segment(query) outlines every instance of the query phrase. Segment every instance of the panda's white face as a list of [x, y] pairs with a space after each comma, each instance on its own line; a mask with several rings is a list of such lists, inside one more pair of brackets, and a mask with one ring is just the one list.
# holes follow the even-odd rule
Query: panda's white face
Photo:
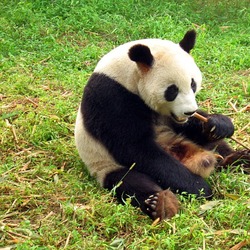
[[105, 74], [118, 82], [131, 92], [140, 96], [149, 107], [160, 114], [170, 116], [177, 122], [185, 122], [189, 116], [195, 112], [198, 107], [195, 98], [195, 94], [200, 90], [202, 78], [201, 73], [189, 53], [194, 46], [196, 35], [194, 31], [188, 31], [185, 35], [181, 42], [177, 44], [167, 40], [155, 39], [147, 39], [130, 42], [116, 48], [104, 56], [99, 62], [95, 69], [95, 72]]
[[154, 55], [154, 63], [148, 70], [141, 73], [141, 78], [138, 84], [138, 91], [140, 96], [146, 103], [149, 106], [158, 113], [172, 117], [177, 122], [185, 122], [189, 116], [193, 114], [198, 108], [195, 98], [196, 93], [200, 90], [202, 78], [201, 73], [191, 56], [180, 48], [173, 52], [164, 54]]

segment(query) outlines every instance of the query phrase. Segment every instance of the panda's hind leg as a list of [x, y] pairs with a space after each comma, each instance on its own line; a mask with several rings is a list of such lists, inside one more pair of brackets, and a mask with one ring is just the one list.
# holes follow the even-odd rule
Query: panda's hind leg
[[110, 190], [115, 189], [115, 194], [119, 201], [123, 203], [127, 198], [131, 198], [131, 203], [133, 206], [140, 207], [140, 209], [152, 219], [154, 220], [158, 218], [162, 220], [173, 217], [178, 211], [179, 207], [179, 202], [176, 196], [169, 190], [164, 190], [159, 186], [148, 176], [142, 173], [138, 172], [134, 170], [129, 171], [126, 169], [116, 171], [112, 172], [107, 175], [104, 182], [104, 187]]
[[188, 140], [181, 136], [174, 133], [170, 130], [163, 126], [159, 126], [155, 128], [156, 134], [156, 142], [167, 152], [182, 163], [187, 168], [192, 172], [204, 178], [209, 177], [214, 168], [217, 163], [217, 156], [211, 151], [205, 149], [189, 140]]
[[181, 161], [183, 165], [184, 165], [192, 172], [204, 178], [206, 178], [210, 176], [210, 175], [214, 170], [215, 166], [217, 163], [217, 157], [218, 157], [214, 152], [206, 150], [195, 144], [187, 140], [184, 140], [177, 143], [175, 143], [171, 146], [170, 150], [170, 154], [171, 154], [176, 158]]

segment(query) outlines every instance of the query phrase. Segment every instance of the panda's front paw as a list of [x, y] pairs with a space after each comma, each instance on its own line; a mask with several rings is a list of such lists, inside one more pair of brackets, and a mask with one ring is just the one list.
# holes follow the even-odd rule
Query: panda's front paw
[[241, 165], [244, 171], [245, 172], [250, 174], [250, 150], [239, 150], [241, 151], [236, 151], [232, 153], [226, 157], [225, 157], [223, 161], [220, 162], [220, 166], [229, 166], [227, 165], [236, 166]]
[[179, 202], [175, 195], [169, 190], [164, 190], [149, 196], [145, 201], [146, 213], [154, 220], [159, 218], [160, 220], [161, 221], [167, 218], [170, 218], [177, 214], [179, 207]]
[[219, 140], [225, 138], [231, 137], [233, 135], [234, 131], [234, 126], [230, 118], [226, 117], [228, 116], [213, 114], [215, 115], [212, 115], [208, 116], [208, 121], [203, 125], [204, 127], [204, 134], [206, 134], [209, 140], [212, 141]]

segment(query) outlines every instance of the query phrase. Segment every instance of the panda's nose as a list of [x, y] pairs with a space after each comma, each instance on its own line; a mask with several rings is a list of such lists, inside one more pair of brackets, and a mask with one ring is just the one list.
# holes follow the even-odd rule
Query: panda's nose
[[197, 110], [189, 112], [184, 112], [184, 114], [188, 116], [192, 116], [196, 111]]

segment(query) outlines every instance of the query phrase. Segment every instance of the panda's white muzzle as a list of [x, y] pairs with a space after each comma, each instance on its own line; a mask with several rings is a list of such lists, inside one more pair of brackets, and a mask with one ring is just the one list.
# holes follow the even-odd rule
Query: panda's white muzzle
[[187, 122], [188, 118], [189, 117], [178, 117], [173, 113], [171, 113], [171, 116], [174, 121], [178, 123], [183, 123]]
[[188, 118], [192, 116], [196, 111], [195, 109], [194, 111], [186, 112], [185, 111], [184, 116], [179, 116], [179, 117], [175, 115], [175, 114], [171, 112], [171, 116], [174, 120], [175, 122], [179, 123], [183, 123], [187, 122]]

